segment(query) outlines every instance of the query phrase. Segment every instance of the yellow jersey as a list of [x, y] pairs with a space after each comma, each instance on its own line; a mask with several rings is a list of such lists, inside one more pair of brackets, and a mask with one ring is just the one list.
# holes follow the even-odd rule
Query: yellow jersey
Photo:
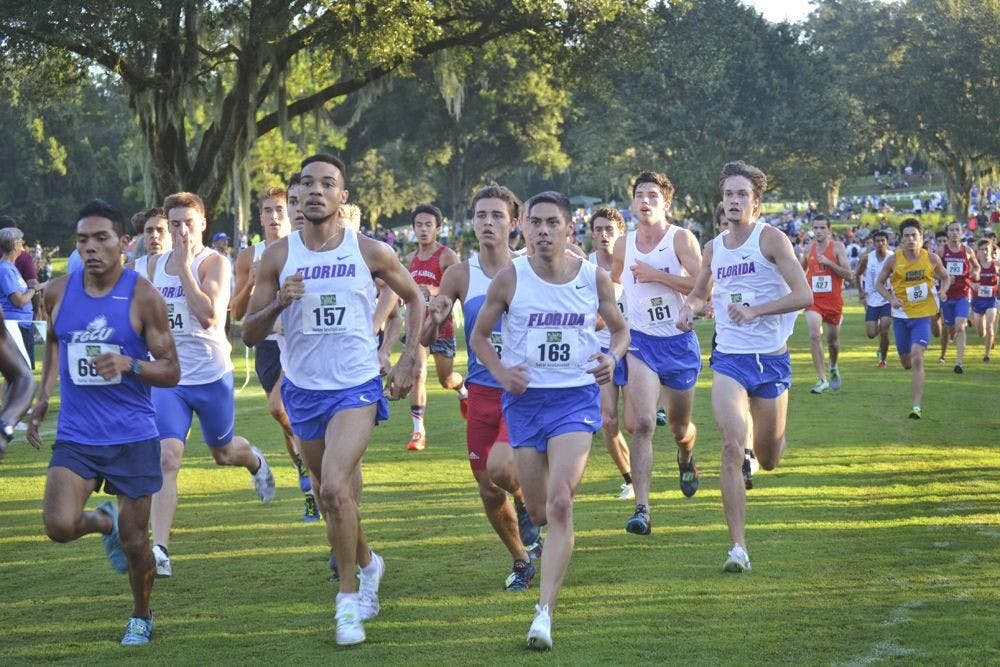
[[934, 289], [934, 268], [927, 250], [920, 249], [917, 258], [911, 261], [906, 258], [903, 250], [896, 250], [895, 255], [895, 266], [890, 278], [893, 294], [903, 302], [902, 309], [893, 309], [893, 316], [909, 319], [934, 316], [939, 310], [937, 296]]

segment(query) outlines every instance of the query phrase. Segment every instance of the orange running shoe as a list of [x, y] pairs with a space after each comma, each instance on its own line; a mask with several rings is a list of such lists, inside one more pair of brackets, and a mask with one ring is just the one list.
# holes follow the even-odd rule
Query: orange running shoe
[[424, 433], [420, 432], [413, 432], [412, 436], [406, 447], [407, 451], [422, 451], [426, 446], [426, 438]]

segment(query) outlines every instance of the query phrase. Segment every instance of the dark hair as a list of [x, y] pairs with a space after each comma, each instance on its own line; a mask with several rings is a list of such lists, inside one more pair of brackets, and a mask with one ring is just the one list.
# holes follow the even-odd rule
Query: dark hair
[[94, 199], [79, 210], [77, 214], [77, 222], [88, 217], [101, 217], [109, 220], [116, 235], [120, 237], [125, 233], [125, 218], [121, 211], [105, 201], [101, 199]]
[[675, 189], [672, 183], [668, 177], [662, 173], [650, 171], [642, 171], [636, 178], [632, 186], [632, 196], [635, 197], [635, 193], [638, 186], [643, 183], [652, 183], [658, 186], [663, 196], [668, 202], [672, 201], [673, 196]]
[[135, 234], [144, 234], [145, 225], [150, 218], [157, 217], [167, 218], [165, 210], [159, 207], [154, 207], [135, 213], [130, 220], [133, 229]]
[[985, 237], [980, 239], [977, 243], [977, 247], [981, 248], [985, 245], [992, 245], [992, 243], [991, 239]]
[[565, 222], [569, 223], [572, 218], [570, 201], [562, 193], [555, 191], [545, 191], [535, 195], [528, 200], [525, 205], [529, 216], [533, 207], [538, 204], [543, 203], [550, 203], [556, 205], [559, 209], [560, 213], [563, 217]]
[[476, 192], [471, 201], [470, 207], [474, 213], [477, 202], [482, 199], [493, 198], [503, 200], [507, 205], [511, 221], [516, 221], [519, 217], [522, 201], [507, 187], [493, 183], [488, 186], [482, 188]]
[[916, 228], [918, 232], [922, 234], [922, 230], [920, 222], [915, 218], [911, 217], [903, 220], [900, 224], [899, 229], [899, 233], [901, 237], [904, 232], [904, 230], [910, 227]]
[[431, 214], [435, 219], [435, 225], [440, 228], [443, 223], [443, 215], [440, 209], [434, 205], [426, 204], [422, 204], [414, 208], [411, 214], [410, 221], [411, 226], [415, 223], [415, 219], [418, 214]]
[[759, 200], [767, 189], [767, 178], [763, 171], [742, 161], [728, 162], [723, 167], [720, 176], [719, 182], [720, 194], [723, 190], [725, 179], [736, 176], [741, 176], [746, 178], [750, 181], [754, 193]]
[[287, 183], [286, 190], [291, 188], [291, 187], [299, 185], [301, 181], [301, 172], [294, 172], [289, 178]]
[[888, 233], [883, 230], [879, 230], [875, 232], [872, 235], [873, 240], [876, 238], [881, 237], [887, 240], [888, 242]]
[[596, 210], [591, 216], [589, 220], [589, 228], [593, 233], [595, 219], [603, 217], [615, 224], [621, 234], [625, 234], [625, 221], [619, 210], [608, 207], [604, 207]]
[[340, 158], [331, 154], [323, 153], [319, 153], [306, 157], [300, 164], [300, 170], [313, 163], [320, 162], [328, 164], [337, 167], [341, 175], [342, 181], [342, 185], [346, 185], [347, 180], [346, 165]]
[[0, 215], [0, 229], [10, 228], [14, 227], [15, 229], [17, 226], [16, 222], [14, 218], [8, 215]]
[[723, 202], [719, 202], [715, 208], [714, 213], [714, 221], [716, 225], [719, 225], [725, 216], [725, 206]]
[[819, 214], [813, 217], [812, 222], [814, 223], [818, 221], [825, 222], [827, 227], [830, 228], [830, 222], [826, 215], [822, 214]]
[[935, 232], [935, 239], [942, 238], [947, 238], [947, 234], [946, 230], [942, 229]]

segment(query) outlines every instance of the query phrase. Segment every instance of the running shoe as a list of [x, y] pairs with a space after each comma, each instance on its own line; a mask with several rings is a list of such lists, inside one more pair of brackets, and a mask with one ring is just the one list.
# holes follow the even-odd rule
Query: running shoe
[[878, 364], [878, 368], [881, 369], [886, 369], [887, 367], [887, 362], [884, 360], [880, 360]]
[[371, 560], [369, 568], [374, 565], [374, 572], [366, 575], [365, 568], [359, 568], [359, 608], [361, 621], [366, 621], [376, 617], [380, 609], [378, 594], [381, 579], [385, 571], [385, 563], [381, 556], [370, 550]]
[[144, 645], [150, 642], [153, 630], [153, 624], [152, 613], [150, 613], [150, 618], [146, 619], [134, 616], [129, 618], [124, 635], [121, 641], [122, 646]]
[[276, 486], [273, 475], [264, 455], [257, 447], [253, 446], [251, 451], [259, 458], [259, 466], [257, 472], [252, 475], [254, 485], [258, 495], [262, 503], [268, 503], [274, 498]]
[[310, 492], [305, 495], [305, 507], [303, 517], [303, 522], [314, 522], [320, 519], [320, 513], [315, 498]]
[[422, 451], [426, 446], [426, 437], [424, 433], [417, 431], [412, 434], [411, 438], [406, 447], [407, 451]]
[[666, 412], [663, 408], [659, 408], [656, 413], [656, 422], [658, 426], [665, 426], [667, 423], [667, 416]]
[[531, 561], [536, 561], [542, 557], [544, 543], [543, 538], [539, 537], [534, 544], [525, 547]]
[[687, 464], [682, 464], [678, 460], [680, 483], [680, 488], [685, 497], [693, 497], [698, 490], [700, 485], [700, 477], [699, 472], [696, 466], [693, 454]]
[[922, 416], [922, 411], [920, 406], [913, 406], [909, 415], [909, 419], [919, 420]]
[[512, 570], [505, 583], [505, 590], [508, 592], [522, 592], [528, 590], [535, 574], [536, 569], [534, 565], [529, 562], [521, 560], [514, 561]]
[[750, 490], [754, 487], [753, 476], [759, 466], [752, 449], [745, 449], [745, 455], [742, 467], [742, 472], [746, 490]]
[[629, 500], [635, 498], [635, 494], [633, 485], [629, 483], [623, 483], [620, 488], [620, 492], [617, 494], [617, 498], [621, 500]]
[[954, 367], [954, 373], [959, 374], [963, 374], [964, 370], [961, 364], [956, 364]]
[[296, 458], [296, 466], [298, 474], [298, 479], [300, 490], [304, 493], [308, 493], [312, 490], [311, 485], [311, 480], [307, 469], [300, 458]]
[[459, 402], [460, 414], [463, 419], [467, 421], [468, 419], [468, 397], [464, 398], [459, 398]]
[[530, 627], [527, 637], [527, 646], [531, 649], [542, 651], [546, 651], [552, 649], [551, 626], [551, 619], [548, 606], [544, 606], [536, 605], [536, 615]]
[[330, 580], [333, 582], [338, 582], [340, 578], [339, 572], [334, 553], [333, 554], [332, 549], [329, 556], [328, 564], [331, 574]]
[[166, 578], [172, 576], [172, 568], [167, 548], [158, 544], [153, 546], [152, 551], [155, 563], [156, 572], [156, 576]]
[[841, 387], [841, 377], [838, 369], [831, 369], [830, 374], [830, 388], [835, 391], [839, 391]]
[[626, 532], [639, 535], [648, 535], [651, 531], [651, 522], [648, 509], [645, 505], [637, 504], [634, 515], [627, 521], [625, 528]]
[[825, 379], [819, 379], [812, 387], [810, 391], [815, 394], [821, 394], [825, 391], [830, 388], [830, 383]]
[[335, 615], [336, 627], [335, 636], [337, 645], [354, 645], [364, 642], [366, 637], [360, 613], [359, 595], [355, 593], [338, 593], [336, 597], [336, 611]]
[[939, 359], [939, 364], [945, 364], [946, 362], [945, 358], [944, 356], [940, 356]]
[[518, 502], [514, 503], [517, 518], [520, 538], [523, 546], [528, 550], [535, 546], [540, 538], [541, 528], [534, 525], [525, 506]]
[[990, 356], [988, 355], [984, 355], [982, 361], [988, 363], [990, 360]]
[[734, 544], [729, 552], [723, 568], [725, 572], [740, 573], [751, 570], [749, 557], [745, 549], [740, 545]]
[[120, 538], [118, 522], [118, 507], [113, 501], [105, 501], [99, 505], [96, 509], [104, 513], [112, 519], [112, 531], [108, 534], [102, 536], [105, 551], [109, 561], [114, 569], [122, 573], [126, 572], [128, 568], [128, 563], [127, 558], [122, 546]]

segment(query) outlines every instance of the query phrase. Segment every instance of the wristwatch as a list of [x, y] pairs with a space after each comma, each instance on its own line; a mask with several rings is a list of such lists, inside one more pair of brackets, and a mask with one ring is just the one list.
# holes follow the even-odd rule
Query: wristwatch
[[7, 445], [13, 440], [15, 434], [15, 430], [13, 426], [0, 419], [0, 435], [4, 440]]
[[138, 378], [141, 372], [141, 367], [139, 358], [133, 358], [132, 362], [128, 371], [128, 374]]

